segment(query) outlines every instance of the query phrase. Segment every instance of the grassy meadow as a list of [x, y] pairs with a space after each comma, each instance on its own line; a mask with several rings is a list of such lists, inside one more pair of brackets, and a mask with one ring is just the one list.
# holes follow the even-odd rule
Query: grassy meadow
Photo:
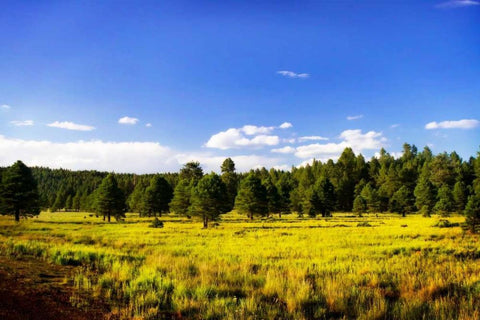
[[[463, 232], [459, 224], [465, 221], [463, 217], [448, 217], [452, 225], [439, 224], [440, 217], [425, 218], [415, 214], [402, 219], [399, 215], [366, 215], [361, 218], [346, 214], [334, 214], [333, 218], [299, 218], [295, 215], [252, 221], [233, 213], [223, 216], [221, 221], [208, 229], [203, 229], [200, 221], [167, 215], [161, 218], [164, 228], [149, 228], [152, 219], [129, 214], [123, 223], [107, 223], [88, 213], [43, 213], [39, 217], [15, 223], [11, 217], [0, 217], [0, 251], [13, 259], [33, 257], [61, 265], [79, 266], [72, 281], [79, 293], [92, 295], [110, 303], [113, 317], [125, 319], [159, 319], [182, 318], [207, 319], [480, 319], [480, 256], [479, 237]], [[79, 297], [73, 296], [71, 302], [83, 308], [89, 308]]]

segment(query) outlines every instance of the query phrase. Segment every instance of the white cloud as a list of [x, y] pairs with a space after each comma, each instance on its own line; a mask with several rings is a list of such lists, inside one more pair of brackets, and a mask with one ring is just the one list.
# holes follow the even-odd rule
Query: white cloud
[[291, 128], [293, 125], [289, 122], [286, 122], [282, 123], [279, 127], [279, 128], [284, 129]]
[[57, 143], [49, 141], [11, 139], [0, 135], [0, 165], [5, 166], [10, 165], [20, 159], [30, 166], [45, 166], [53, 168], [64, 168], [74, 170], [94, 170], [143, 173], [152, 173], [160, 171], [170, 171], [179, 169], [179, 164], [172, 150], [157, 143], [151, 142], [106, 142], [98, 140], [94, 141], [80, 141], [65, 143]]
[[297, 147], [295, 155], [300, 158], [324, 157], [328, 157], [338, 156], [345, 148], [349, 146], [346, 142], [337, 143], [317, 144], [319, 143], [302, 146]]
[[389, 127], [393, 129], [394, 128], [396, 128], [400, 126], [399, 124], [393, 124]]
[[425, 128], [429, 130], [434, 129], [471, 129], [479, 126], [480, 125], [480, 121], [479, 121], [475, 119], [461, 119], [463, 120], [453, 121], [448, 121], [438, 122], [438, 123], [434, 121], [426, 124]]
[[435, 6], [438, 8], [442, 8], [446, 9], [451, 8], [458, 8], [465, 7], [476, 6], [480, 5], [480, 3], [479, 1], [471, 0], [450, 0], [452, 1], [448, 1], [440, 3]]
[[66, 121], [62, 122], [56, 121], [55, 122], [48, 124], [47, 125], [47, 126], [52, 127], [65, 129], [69, 130], [84, 131], [91, 131], [95, 129], [95, 127], [87, 125], [83, 125], [74, 123], [72, 122]]
[[288, 71], [284, 70], [285, 71], [277, 71], [277, 74], [279, 74], [285, 77], [292, 78], [299, 78], [304, 79], [309, 77], [310, 75], [307, 73], [297, 73], [292, 71]]
[[292, 147], [288, 146], [286, 146], [282, 148], [272, 149], [271, 152], [276, 153], [280, 153], [284, 154], [295, 153], [296, 149]]
[[0, 109], [4, 110], [8, 110], [11, 109], [11, 106], [6, 104], [2, 104], [1, 106], [0, 104]]
[[147, 123], [145, 126], [149, 128], [153, 126], [152, 125], [151, 123]]
[[[188, 161], [199, 161], [205, 172], [214, 171], [219, 172], [222, 163], [229, 155], [214, 155], [208, 152], [190, 153], [179, 152], [155, 142], [108, 142], [99, 140], [58, 143], [49, 141], [14, 139], [0, 135], [0, 166], [8, 166], [20, 159], [29, 166], [43, 166], [53, 168], [63, 168], [73, 170], [94, 170], [133, 173], [148, 173], [177, 171]], [[258, 155], [239, 155], [230, 157], [235, 163], [238, 172], [244, 172], [254, 168], [264, 167], [268, 168], [277, 167], [286, 167], [281, 158], [269, 157]]]
[[298, 139], [299, 142], [309, 141], [313, 141], [324, 140], [324, 141], [329, 140], [328, 138], [320, 136], [303, 136]]
[[[280, 142], [280, 138], [275, 135], [267, 135], [275, 129], [275, 127], [269, 127], [249, 125], [246, 125], [241, 128], [231, 128], [225, 131], [220, 132], [211, 136], [205, 146], [209, 148], [215, 148], [223, 150], [242, 147], [257, 147], [278, 145]], [[248, 138], [247, 136], [253, 136], [252, 138]]]
[[11, 124], [17, 126], [32, 126], [34, 125], [34, 121], [32, 120], [26, 120], [22, 121], [10, 121]]
[[296, 139], [294, 138], [286, 138], [288, 139], [283, 139], [282, 142], [287, 143], [288, 143], [292, 144], [296, 142]]
[[347, 116], [347, 117], [346, 119], [350, 121], [353, 120], [355, 120], [363, 118], [363, 115], [356, 115], [354, 116]]
[[326, 159], [337, 159], [346, 147], [351, 147], [356, 152], [361, 152], [364, 150], [370, 150], [382, 148], [386, 141], [381, 132], [370, 131], [365, 133], [358, 129], [354, 130], [345, 130], [340, 134], [340, 138], [344, 140], [339, 143], [334, 143], [320, 144], [318, 143], [297, 147], [295, 155], [300, 158], [312, 158], [323, 159], [322, 161]]
[[257, 126], [253, 125], [246, 125], [242, 127], [244, 128], [239, 129], [242, 131], [247, 135], [263, 134], [267, 134], [271, 132], [276, 128], [274, 127]]
[[120, 118], [118, 121], [119, 124], [135, 125], [139, 120], [139, 119], [132, 117], [125, 116], [125, 117]]

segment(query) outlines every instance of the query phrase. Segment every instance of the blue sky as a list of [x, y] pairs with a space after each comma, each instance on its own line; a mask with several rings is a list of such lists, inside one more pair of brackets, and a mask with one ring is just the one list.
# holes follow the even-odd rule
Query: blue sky
[[455, 150], [465, 159], [477, 153], [480, 143], [480, 2], [475, 0], [441, 1], [242, 1], [186, 1], [156, 2], [60, 1], [2, 2], [0, 15], [0, 165], [8, 165], [20, 158], [30, 165], [138, 173], [176, 170], [188, 160], [199, 160], [207, 171], [217, 170], [224, 157], [232, 157], [241, 171], [258, 166], [286, 168], [316, 159], [336, 159], [345, 146], [349, 146], [369, 158], [382, 147], [397, 155], [405, 141], [421, 148], [428, 144], [435, 153]]

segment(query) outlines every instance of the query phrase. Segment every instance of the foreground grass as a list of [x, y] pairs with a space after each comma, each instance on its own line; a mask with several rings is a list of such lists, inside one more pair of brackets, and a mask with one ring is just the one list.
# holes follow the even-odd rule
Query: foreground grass
[[448, 218], [455, 226], [447, 228], [435, 227], [440, 218], [425, 218], [418, 216], [403, 218], [392, 215], [373, 215], [360, 218], [340, 214], [328, 219], [301, 219], [293, 216], [252, 222], [234, 214], [226, 215], [218, 226], [205, 230], [201, 229], [201, 223], [171, 216], [161, 218], [165, 225], [162, 229], [148, 228], [151, 220], [128, 215], [125, 223], [106, 224], [100, 219], [85, 213], [42, 213], [39, 217], [16, 224], [8, 218], [0, 217], [0, 246], [2, 253], [13, 257], [31, 255], [62, 265], [82, 265], [74, 279], [79, 292], [88, 292], [109, 302], [117, 315], [123, 318], [155, 319], [181, 317], [204, 319], [353, 319], [480, 319], [480, 251], [478, 237], [466, 234], [455, 223], [464, 222], [462, 217]]

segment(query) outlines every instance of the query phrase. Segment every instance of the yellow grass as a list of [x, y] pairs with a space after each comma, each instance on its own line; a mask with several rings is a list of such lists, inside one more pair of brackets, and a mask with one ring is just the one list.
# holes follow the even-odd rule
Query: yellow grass
[[[293, 319], [480, 319], [480, 252], [478, 236], [464, 234], [460, 227], [442, 228], [434, 227], [440, 217], [426, 218], [415, 215], [404, 218], [394, 215], [371, 215], [360, 218], [338, 213], [332, 218], [302, 219], [292, 215], [273, 219], [250, 221], [234, 213], [224, 216], [217, 226], [204, 230], [200, 222], [172, 216], [162, 217], [164, 229], [148, 228], [152, 219], [129, 214], [125, 223], [106, 223], [86, 213], [42, 213], [39, 217], [16, 224], [8, 217], [0, 217], [0, 240], [2, 253], [14, 257], [30, 255], [60, 264], [83, 265], [73, 280], [79, 291], [85, 291], [109, 301], [115, 313], [124, 318], [157, 319], [179, 316], [201, 319], [259, 319], [270, 318]], [[450, 217], [450, 222], [463, 223], [464, 217]], [[371, 226], [358, 226], [367, 221]]]

